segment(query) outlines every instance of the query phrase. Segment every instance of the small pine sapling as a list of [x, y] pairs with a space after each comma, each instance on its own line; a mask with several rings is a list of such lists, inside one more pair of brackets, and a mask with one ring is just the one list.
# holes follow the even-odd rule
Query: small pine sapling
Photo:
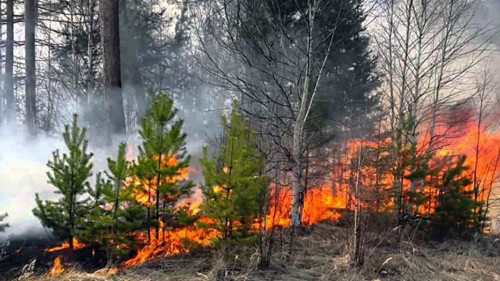
[[[182, 131], [183, 124], [183, 120], [179, 119], [175, 120], [177, 113], [172, 100], [166, 95], [162, 95], [156, 99], [152, 105], [148, 115], [143, 118], [140, 133], [143, 140], [142, 144], [139, 148], [139, 159], [142, 159], [144, 165], [150, 165], [153, 159], [155, 164], [153, 167], [155, 176], [147, 187], [148, 194], [153, 193], [153, 199], [149, 195], [148, 202], [154, 201], [155, 206], [156, 234], [156, 239], [159, 239], [160, 223], [164, 226], [174, 226], [177, 220], [177, 216], [174, 210], [175, 205], [181, 197], [189, 195], [192, 184], [187, 178], [187, 168], [191, 157], [186, 152], [185, 144], [186, 136]], [[149, 175], [142, 178], [148, 180]], [[149, 173], [149, 167], [146, 167], [147, 173]]]
[[93, 165], [91, 161], [92, 153], [87, 153], [88, 141], [86, 138], [86, 129], [78, 126], [78, 119], [75, 113], [71, 127], [66, 124], [63, 138], [67, 148], [67, 152], [61, 154], [59, 150], [53, 151], [53, 159], [49, 161], [47, 165], [50, 170], [47, 174], [49, 179], [49, 183], [57, 189], [55, 193], [61, 195], [60, 199], [56, 201], [44, 200], [40, 199], [39, 194], [36, 194], [36, 201], [37, 207], [33, 209], [33, 213], [41, 222], [46, 227], [52, 229], [56, 237], [60, 239], [68, 240], [71, 248], [73, 248], [73, 238], [77, 235], [79, 222], [85, 215], [86, 210], [85, 206], [87, 199], [82, 198], [90, 186], [89, 179], [92, 174], [92, 169]]
[[215, 156], [209, 158], [208, 149], [204, 148], [204, 155], [201, 161], [204, 168], [205, 184], [202, 188], [206, 200], [203, 206], [204, 214], [215, 221], [213, 226], [221, 232], [224, 239], [240, 239], [252, 236], [250, 232], [251, 226], [255, 223], [260, 212], [260, 203], [263, 199], [269, 183], [267, 177], [262, 175], [265, 164], [263, 154], [258, 150], [255, 134], [250, 131], [248, 121], [241, 118], [234, 104], [230, 119], [223, 117], [224, 143]]

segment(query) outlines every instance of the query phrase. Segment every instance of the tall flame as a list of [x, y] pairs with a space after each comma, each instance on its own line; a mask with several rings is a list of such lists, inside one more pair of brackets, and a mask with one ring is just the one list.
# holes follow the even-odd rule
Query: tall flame
[[48, 274], [49, 276], [53, 277], [61, 275], [64, 271], [64, 270], [61, 259], [62, 258], [58, 257], [54, 260], [54, 263]]

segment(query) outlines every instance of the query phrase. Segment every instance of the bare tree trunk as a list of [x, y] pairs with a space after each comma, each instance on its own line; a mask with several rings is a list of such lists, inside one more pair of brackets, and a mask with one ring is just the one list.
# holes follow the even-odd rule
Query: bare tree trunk
[[6, 27], [7, 32], [6, 37], [6, 58], [5, 75], [4, 90], [6, 102], [6, 119], [7, 123], [15, 122], [16, 117], [17, 107], [14, 92], [13, 63], [14, 65], [14, 0], [7, 0], [6, 5], [7, 3], [6, 18], [7, 16]]
[[296, 124], [294, 129], [293, 138], [293, 156], [294, 160], [292, 189], [293, 195], [293, 201], [291, 215], [292, 227], [301, 227], [302, 223], [302, 214], [304, 203], [304, 193], [302, 181], [302, 158], [301, 143], [302, 133], [300, 129], [300, 125]]
[[91, 0], [87, 2], [87, 39], [87, 58], [88, 56], [87, 73], [88, 73], [86, 78], [87, 80], [85, 86], [85, 96], [81, 102], [83, 105], [85, 114], [84, 119], [87, 125], [90, 119], [88, 110], [91, 103], [91, 97], [94, 92], [96, 83], [94, 80], [94, 74], [93, 76], [95, 66], [94, 57], [94, 53], [95, 43], [93, 37], [94, 32], [95, 28], [95, 19], [94, 21], [96, 3]]
[[[5, 114], [5, 110], [4, 106], [5, 100], [5, 94], [3, 91], [0, 95], [0, 125], [2, 125], [4, 120]], [[4, 2], [0, 0], [0, 41], [3, 41], [3, 25], [2, 27], [3, 19], [3, 11], [1, 8], [3, 3]], [[3, 86], [5, 82], [5, 79], [3, 75], [3, 70], [4, 69], [0, 68], [0, 77], [2, 77], [1, 81]], [[2, 54], [3, 50], [0, 50], [0, 61], [2, 61]]]
[[360, 235], [361, 237], [360, 228], [360, 187], [361, 166], [362, 162], [362, 151], [363, 143], [364, 142], [360, 141], [358, 151], [358, 158], [356, 170], [356, 177], [354, 193], [355, 200], [354, 205], [354, 233], [353, 237], [354, 243], [354, 261], [357, 265], [361, 262], [362, 258], [360, 250]]
[[[123, 55], [121, 62], [123, 82], [123, 88], [125, 93], [128, 93], [129, 101], [130, 103], [135, 102], [137, 111], [135, 115], [136, 123], [140, 125], [142, 119], [146, 113], [147, 107], [146, 92], [144, 88], [137, 58], [137, 46], [133, 38], [133, 32], [131, 27], [136, 19], [133, 15], [129, 16], [129, 12], [126, 5], [127, 0], [120, 0], [121, 22], [120, 34], [122, 43], [120, 45], [121, 51]], [[132, 112], [126, 112], [130, 115]]]
[[99, 0], [100, 8], [101, 36], [103, 55], [104, 93], [107, 103], [107, 111], [110, 130], [108, 132], [112, 134], [122, 135], [126, 133], [126, 129], [122, 94], [121, 90], [122, 86], [120, 66], [119, 29], [119, 17], [118, 0]]
[[[52, 52], [50, 48], [48, 49], [47, 58], [47, 84], [46, 88], [47, 92], [47, 115], [44, 126], [43, 127], [46, 132], [50, 131], [52, 127], [52, 121], [55, 108], [55, 103], [53, 98], [52, 89], [52, 75], [51, 71], [52, 67]], [[50, 45], [52, 41], [51, 32], [49, 31], [47, 35], [47, 41], [49, 45]], [[49, 28], [51, 27], [51, 23], [49, 21]]]
[[[421, 72], [423, 67], [422, 63], [423, 49], [423, 41], [428, 22], [427, 13], [427, 2], [423, 1], [420, 8], [421, 9], [415, 17], [416, 25], [416, 37], [417, 35], [416, 44], [416, 60], [413, 66], [414, 78], [414, 84], [413, 91], [411, 91], [412, 96], [412, 100], [410, 116], [411, 124], [411, 145], [416, 148], [418, 145], [418, 109], [420, 102], [422, 89], [421, 88], [422, 76]], [[420, 179], [412, 179], [410, 185], [410, 199], [408, 209], [408, 214], [410, 215], [417, 214], [419, 206], [416, 203], [417, 183], [424, 182]], [[411, 157], [414, 161], [418, 156], [418, 149], [416, 149]], [[412, 173], [416, 172], [418, 166], [414, 165], [412, 167]]]
[[36, 98], [36, 76], [35, 53], [35, 36], [36, 14], [36, 5], [35, 0], [25, 0], [24, 5], [25, 3], [25, 73], [26, 77], [25, 96], [26, 120], [30, 133], [35, 134], [37, 125]]

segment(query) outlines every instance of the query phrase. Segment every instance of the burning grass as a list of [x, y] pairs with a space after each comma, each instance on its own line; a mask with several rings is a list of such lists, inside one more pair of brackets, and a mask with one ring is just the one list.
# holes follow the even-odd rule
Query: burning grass
[[[371, 241], [372, 247], [368, 252], [364, 270], [351, 268], [345, 231], [322, 225], [315, 227], [319, 222], [336, 222], [342, 219], [341, 213], [353, 210], [352, 179], [360, 175], [359, 180], [364, 192], [374, 192], [391, 194], [395, 179], [390, 170], [380, 170], [377, 162], [389, 153], [380, 147], [392, 147], [388, 139], [378, 142], [363, 142], [353, 141], [346, 144], [345, 155], [341, 156], [326, 177], [315, 181], [308, 189], [304, 197], [303, 225], [315, 228], [311, 235], [297, 237], [293, 244], [293, 250], [286, 249], [287, 241], [283, 242], [284, 229], [291, 225], [290, 215], [293, 197], [290, 186], [271, 185], [268, 215], [254, 222], [252, 231], [269, 230], [278, 227], [282, 249], [272, 256], [272, 267], [267, 270], [258, 270], [259, 256], [252, 248], [238, 249], [229, 259], [227, 254], [210, 258], [205, 255], [199, 256], [191, 250], [210, 247], [214, 240], [222, 236], [216, 229], [199, 227], [195, 224], [184, 226], [174, 224], [165, 227], [164, 218], [158, 219], [159, 231], [153, 226], [149, 231], [144, 230], [126, 234], [135, 239], [135, 244], [131, 246], [136, 251], [136, 255], [120, 264], [120, 269], [126, 270], [119, 277], [127, 278], [153, 265], [161, 269], [152, 270], [168, 280], [177, 278], [165, 269], [166, 264], [184, 260], [198, 261], [203, 260], [211, 267], [197, 267], [190, 271], [191, 267], [186, 265], [182, 266], [191, 275], [188, 279], [216, 280], [245, 278], [263, 280], [276, 278], [290, 280], [296, 279], [303, 280], [356, 279], [401, 276], [407, 273], [424, 278], [429, 274], [445, 274], [439, 271], [446, 267], [445, 273], [463, 271], [463, 269], [450, 268], [454, 263], [445, 264], [438, 259], [464, 259], [464, 254], [445, 253], [433, 248], [412, 246], [395, 251], [390, 248], [402, 245], [393, 241], [383, 241], [385, 247], [376, 247], [380, 242]], [[480, 143], [481, 151], [473, 150], [477, 131], [470, 127], [445, 143], [439, 143], [435, 156], [429, 163], [430, 167], [450, 156], [461, 154], [468, 156], [466, 165], [475, 169], [474, 177], [479, 179], [477, 201], [487, 201], [500, 173], [499, 160], [500, 134], [489, 134], [483, 131]], [[130, 177], [126, 184], [134, 187], [133, 193], [136, 203], [150, 210], [161, 200], [175, 204], [172, 212], [183, 211], [201, 221], [211, 220], [203, 215], [203, 197], [198, 189], [193, 197], [181, 200], [181, 197], [169, 198], [156, 198], [158, 184], [154, 178], [145, 182], [137, 177]], [[416, 208], [414, 213], [427, 214], [435, 213], [438, 184], [433, 185], [432, 177], [418, 185], [417, 192], [428, 196], [428, 202]], [[361, 194], [367, 201], [360, 204], [362, 208], [369, 209], [374, 213], [383, 214], [391, 212], [395, 203], [391, 195], [370, 201], [370, 194]], [[356, 158], [360, 151], [379, 151], [374, 164], [356, 168]], [[67, 275], [68, 270], [57, 257], [48, 275]], [[165, 179], [169, 184], [188, 180], [189, 169], [181, 169], [178, 175]], [[178, 163], [176, 156], [162, 158], [162, 167], [176, 167]], [[48, 249], [48, 253], [55, 253], [69, 248], [69, 242], [60, 246]], [[424, 136], [418, 145], [420, 153], [427, 151], [427, 141]], [[87, 247], [75, 239], [73, 243], [75, 251]], [[409, 191], [410, 180], [401, 178], [404, 191]], [[133, 280], [157, 280], [144, 274]], [[465, 255], [466, 259], [480, 259], [485, 257]], [[473, 182], [464, 188], [470, 192], [473, 188]], [[105, 275], [117, 272], [106, 271]], [[444, 279], [452, 277], [441, 275]], [[382, 189], [375, 191], [373, 187]]]
[[57, 257], [54, 261], [54, 263], [48, 274], [48, 275], [54, 277], [52, 276], [57, 276], [61, 275], [64, 271], [64, 266], [63, 268], [62, 262], [60, 257]]
[[367, 244], [369, 250], [365, 264], [360, 268], [351, 266], [345, 238], [346, 229], [330, 224], [317, 224], [307, 235], [295, 237], [292, 250], [288, 246], [287, 233], [276, 233], [276, 240], [285, 239], [273, 256], [270, 267], [266, 269], [258, 269], [258, 262], [260, 258], [254, 246], [240, 246], [217, 251], [204, 251], [153, 261], [134, 268], [126, 269], [116, 275], [107, 275], [102, 271], [91, 273], [80, 273], [75, 270], [67, 272], [58, 277], [46, 277], [32, 278], [28, 280], [58, 281], [117, 280], [143, 281], [164, 280], [369, 280], [496, 280], [500, 277], [500, 246], [497, 238], [489, 236], [479, 237], [473, 241], [464, 241], [450, 240], [443, 243], [429, 243], [425, 241], [403, 239], [401, 243], [397, 243], [397, 231], [391, 231], [382, 236], [373, 233]]

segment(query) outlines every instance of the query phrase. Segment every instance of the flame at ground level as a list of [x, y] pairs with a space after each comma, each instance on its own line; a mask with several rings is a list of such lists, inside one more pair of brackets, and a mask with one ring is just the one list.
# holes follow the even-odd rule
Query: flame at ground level
[[152, 228], [151, 231], [151, 241], [147, 244], [148, 239], [147, 234], [143, 232], [138, 234], [136, 238], [140, 243], [145, 244], [144, 248], [139, 249], [135, 257], [123, 263], [123, 266], [128, 267], [136, 266], [160, 257], [168, 257], [182, 254], [189, 253], [193, 247], [197, 246], [206, 247], [210, 246], [213, 240], [220, 237], [220, 233], [214, 229], [201, 229], [194, 226], [172, 230], [160, 229], [158, 240], [156, 237], [156, 230]]
[[[70, 247], [70, 243], [68, 242], [66, 242], [59, 246], [47, 249], [46, 251], [51, 253], [54, 252], [60, 251], [65, 249], [69, 249]], [[75, 238], [73, 238], [73, 250], [78, 250], [82, 249], [86, 247], [86, 245], [87, 244], [81, 243]]]
[[[340, 155], [336, 155], [331, 169], [321, 180], [317, 180], [310, 184], [303, 198], [302, 222], [307, 227], [323, 221], [338, 221], [341, 216], [339, 210], [354, 209], [353, 187], [357, 185], [360, 189], [361, 207], [369, 207], [378, 212], [392, 212], [394, 205], [394, 196], [393, 189], [395, 181], [390, 165], [382, 167], [389, 156], [392, 146], [389, 139], [377, 141], [363, 141], [355, 140], [345, 144]], [[445, 160], [454, 155], [466, 155], [468, 160], [465, 164], [476, 171], [475, 177], [479, 191], [477, 195], [477, 200], [488, 200], [492, 187], [497, 184], [500, 171], [499, 155], [500, 151], [500, 133], [481, 131], [481, 138], [478, 137], [478, 128], [470, 125], [449, 139], [435, 144], [435, 156], [428, 166], [436, 166], [440, 161], [449, 166]], [[162, 225], [157, 239], [155, 229], [150, 230], [152, 240], [148, 242], [147, 231], [134, 233], [138, 245], [143, 247], [139, 248], [135, 257], [123, 263], [122, 267], [132, 267], [158, 258], [190, 253], [195, 245], [205, 247], [210, 246], [213, 240], [222, 237], [216, 229], [199, 228], [194, 225], [176, 229], [167, 229]], [[290, 213], [292, 208], [293, 196], [290, 186], [272, 184], [270, 188], [268, 213], [264, 219], [255, 221], [253, 226], [256, 232], [264, 229], [269, 230], [275, 227], [289, 227], [291, 223]], [[135, 195], [138, 203], [146, 207], [154, 206], [155, 181], [147, 184], [136, 179], [130, 179], [136, 188]], [[209, 219], [203, 216], [202, 206], [203, 202], [202, 192], [198, 189], [193, 198], [180, 201], [175, 209], [183, 209], [199, 217], [201, 221]], [[416, 213], [431, 213], [435, 211], [436, 189], [433, 182], [425, 180], [415, 190], [430, 197], [426, 206], [420, 206]], [[428, 151], [429, 141], [424, 137], [419, 140], [419, 154]], [[404, 191], [408, 191], [411, 183], [406, 177], [409, 171], [404, 171], [401, 184]], [[171, 181], [181, 181], [187, 179], [186, 169]], [[365, 158], [363, 164], [355, 159], [363, 153]], [[166, 162], [165, 166], [174, 166], [176, 161]], [[54, 251], [70, 247], [64, 245], [56, 248]], [[471, 190], [474, 186], [470, 184], [466, 190]]]
[[[334, 222], [341, 218], [338, 210], [347, 208], [345, 192], [336, 192], [332, 185], [325, 185], [319, 188], [315, 188], [307, 191], [305, 195], [304, 205], [304, 209], [302, 213], [302, 221], [305, 226], [311, 226], [317, 223], [325, 221]], [[291, 224], [291, 218], [290, 216], [292, 207], [293, 199], [292, 191], [288, 187], [277, 190], [274, 184], [271, 188], [271, 202], [268, 215], [266, 217], [266, 229], [268, 230], [274, 227], [289, 227]]]
[[[160, 220], [160, 227], [159, 238], [156, 240], [156, 231], [153, 227], [150, 231], [151, 233], [151, 241], [147, 244], [148, 238], [147, 232], [141, 232], [136, 234], [136, 239], [139, 244], [146, 245], [139, 249], [136, 256], [122, 264], [125, 267], [131, 267], [139, 265], [158, 258], [175, 256], [181, 254], [190, 253], [192, 248], [197, 246], [204, 247], [210, 246], [214, 240], [222, 237], [220, 232], [211, 228], [199, 228], [194, 225], [183, 228], [171, 230], [166, 230]], [[303, 213], [303, 220], [305, 225], [310, 226], [323, 221], [337, 221], [340, 217], [338, 210], [346, 207], [345, 203], [346, 199], [343, 193], [334, 193], [331, 186], [325, 186], [324, 188], [318, 189], [313, 189], [306, 193], [306, 206]], [[290, 189], [280, 189], [277, 194], [273, 187], [272, 195], [276, 195], [278, 204], [273, 204], [266, 218], [266, 229], [268, 230], [274, 227], [289, 227], [291, 223], [290, 214], [292, 203], [292, 195]], [[199, 211], [199, 198], [195, 197], [196, 204], [191, 205], [191, 210]], [[202, 217], [199, 222], [207, 225], [213, 223], [210, 218]], [[256, 231], [263, 227], [261, 223], [256, 222], [253, 226]], [[186, 204], [184, 200], [180, 205]]]
[[54, 263], [48, 274], [49, 276], [53, 277], [61, 275], [64, 271], [64, 270], [61, 259], [62, 258], [58, 257], [54, 260]]

